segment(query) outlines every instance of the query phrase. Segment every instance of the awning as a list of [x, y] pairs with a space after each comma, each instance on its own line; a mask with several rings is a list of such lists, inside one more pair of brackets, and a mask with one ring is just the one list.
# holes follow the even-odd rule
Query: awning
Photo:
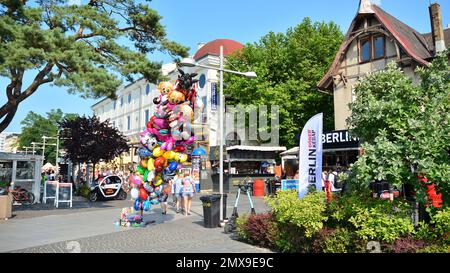
[[227, 151], [235, 150], [252, 151], [262, 151], [275, 152], [279, 152], [286, 151], [287, 149], [286, 147], [272, 146], [232, 146], [227, 148]]

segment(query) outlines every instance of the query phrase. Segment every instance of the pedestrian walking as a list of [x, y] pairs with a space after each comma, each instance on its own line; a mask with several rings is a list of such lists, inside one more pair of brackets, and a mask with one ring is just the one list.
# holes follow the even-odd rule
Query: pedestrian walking
[[183, 177], [176, 176], [174, 184], [174, 192], [176, 200], [176, 212], [179, 213], [181, 208], [184, 207], [183, 200], [183, 194], [182, 196], [183, 190]]
[[183, 189], [182, 193], [183, 197], [184, 209], [185, 215], [191, 215], [190, 211], [191, 209], [192, 201], [195, 190], [195, 186], [189, 174], [189, 172], [185, 172], [184, 174], [183, 185]]

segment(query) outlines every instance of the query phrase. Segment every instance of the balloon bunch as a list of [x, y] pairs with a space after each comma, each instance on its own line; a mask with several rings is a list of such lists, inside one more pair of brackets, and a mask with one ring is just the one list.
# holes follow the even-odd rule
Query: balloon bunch
[[192, 133], [190, 125], [194, 117], [194, 109], [197, 98], [195, 83], [199, 80], [193, 79], [197, 75], [196, 73], [190, 74], [178, 69], [180, 75], [174, 86], [169, 82], [161, 82], [158, 86], [160, 95], [152, 101], [156, 104], [156, 111], [147, 124], [147, 129], [140, 133], [140, 142], [143, 146], [138, 149], [138, 154], [140, 158], [140, 163], [135, 172], [130, 178], [130, 183], [133, 187], [131, 191], [131, 196], [135, 200], [134, 207], [136, 211], [140, 210], [149, 211], [152, 206], [166, 201], [171, 190], [170, 182], [176, 175], [177, 170], [181, 169], [188, 160], [187, 148], [195, 142], [195, 137]]

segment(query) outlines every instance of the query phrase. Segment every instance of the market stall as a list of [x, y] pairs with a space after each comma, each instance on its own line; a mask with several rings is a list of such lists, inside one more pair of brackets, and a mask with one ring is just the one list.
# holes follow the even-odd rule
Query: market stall
[[41, 177], [41, 169], [43, 157], [38, 155], [25, 154], [5, 153], [0, 153], [0, 187], [7, 187], [13, 181], [15, 186], [19, 186], [33, 193], [35, 196], [36, 203], [40, 199]]
[[[232, 184], [241, 181], [248, 177], [255, 181], [265, 181], [266, 179], [275, 177], [276, 158], [277, 158], [279, 152], [286, 151], [286, 147], [249, 146], [233, 146], [227, 148], [224, 165], [224, 183], [223, 187], [225, 193], [235, 192], [238, 189]], [[212, 176], [213, 182], [213, 192], [219, 192], [219, 177], [218, 168], [216, 168]]]

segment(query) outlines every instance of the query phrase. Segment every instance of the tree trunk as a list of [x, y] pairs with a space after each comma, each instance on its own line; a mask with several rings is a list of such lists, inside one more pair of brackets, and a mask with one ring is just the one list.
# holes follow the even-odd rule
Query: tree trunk
[[9, 125], [13, 119], [13, 117], [14, 117], [18, 107], [18, 105], [14, 105], [16, 106], [9, 106], [7, 111], [5, 115], [1, 116], [0, 117], [4, 117], [4, 118], [0, 123], [0, 132], [3, 132]]

